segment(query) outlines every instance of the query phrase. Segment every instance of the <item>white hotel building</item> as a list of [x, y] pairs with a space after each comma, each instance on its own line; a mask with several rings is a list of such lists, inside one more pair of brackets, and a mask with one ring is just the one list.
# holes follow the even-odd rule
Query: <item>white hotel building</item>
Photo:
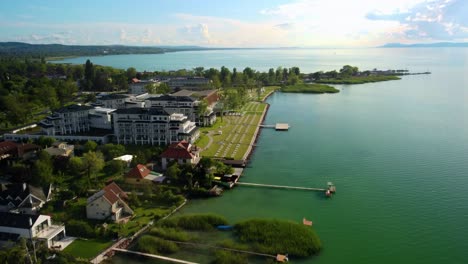
[[131, 108], [127, 109], [119, 109], [113, 112], [114, 132], [118, 144], [138, 144], [161, 145], [166, 145], [183, 140], [194, 143], [199, 136], [199, 131], [194, 122], [189, 121], [186, 115], [178, 113], [170, 114], [161, 109], [155, 108]]

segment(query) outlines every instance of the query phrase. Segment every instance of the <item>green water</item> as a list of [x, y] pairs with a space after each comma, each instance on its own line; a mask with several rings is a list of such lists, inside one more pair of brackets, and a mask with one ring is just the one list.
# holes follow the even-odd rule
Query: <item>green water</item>
[[[210, 212], [222, 214], [232, 221], [255, 217], [278, 218], [301, 222], [303, 217], [311, 219], [323, 242], [324, 249], [319, 256], [303, 260], [294, 260], [294, 263], [455, 263], [468, 263], [468, 76], [468, 50], [409, 49], [396, 51], [379, 51], [379, 57], [372, 51], [367, 55], [357, 50], [355, 58], [360, 68], [374, 64], [404, 65], [413, 70], [432, 70], [432, 75], [408, 76], [396, 81], [350, 86], [337, 86], [342, 92], [331, 95], [285, 94], [278, 93], [267, 99], [271, 106], [265, 123], [287, 122], [292, 126], [288, 132], [277, 132], [271, 129], [264, 129], [242, 181], [250, 182], [299, 186], [323, 187], [327, 181], [333, 181], [337, 187], [337, 195], [328, 200], [318, 193], [305, 191], [265, 189], [250, 187], [239, 187], [220, 198], [192, 201], [181, 213]], [[310, 67], [328, 61], [343, 64], [350, 60], [335, 61], [333, 55], [327, 55]], [[131, 263], [130, 257], [115, 258], [116, 263]]]

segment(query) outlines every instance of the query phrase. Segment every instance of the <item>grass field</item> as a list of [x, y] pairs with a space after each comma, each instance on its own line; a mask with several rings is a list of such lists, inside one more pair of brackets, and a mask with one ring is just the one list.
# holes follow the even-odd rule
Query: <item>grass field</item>
[[[227, 115], [222, 118], [218, 118], [216, 124], [212, 127], [202, 128], [200, 131], [211, 134], [209, 136], [213, 138], [213, 143], [206, 149], [201, 152], [202, 156], [215, 157], [220, 157], [236, 159], [242, 159], [244, 156], [251, 142], [257, 128], [266, 105], [265, 103], [255, 102], [249, 102], [238, 112], [243, 115]], [[200, 145], [206, 146], [206, 140], [210, 140], [203, 137], [199, 141]]]
[[75, 257], [80, 258], [90, 259], [96, 256], [102, 251], [111, 245], [113, 242], [108, 240], [92, 239], [85, 240], [81, 239], [76, 239], [74, 242], [64, 249], [64, 252], [69, 253]]

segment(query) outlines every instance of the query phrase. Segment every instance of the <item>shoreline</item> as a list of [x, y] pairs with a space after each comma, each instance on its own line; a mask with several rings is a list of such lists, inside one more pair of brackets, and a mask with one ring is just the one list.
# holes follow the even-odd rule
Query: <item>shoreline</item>
[[274, 90], [272, 91], [271, 91], [266, 95], [262, 98], [261, 102], [266, 104], [266, 106], [263, 112], [253, 137], [250, 143], [249, 147], [243, 157], [244, 164], [247, 165], [247, 164], [250, 160], [250, 158], [253, 153], [255, 146], [256, 148], [256, 143], [258, 140], [259, 135], [260, 137], [260, 126], [264, 121], [270, 107], [270, 104], [264, 102], [271, 96], [271, 95], [277, 91], [278, 90]]

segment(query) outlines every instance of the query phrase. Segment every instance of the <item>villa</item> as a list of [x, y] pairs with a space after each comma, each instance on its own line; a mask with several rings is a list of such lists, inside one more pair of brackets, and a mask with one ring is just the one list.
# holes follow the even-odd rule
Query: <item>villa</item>
[[186, 141], [181, 141], [176, 143], [171, 144], [160, 156], [162, 160], [162, 169], [167, 169], [169, 163], [174, 161], [179, 164], [189, 164], [194, 165], [198, 164], [200, 158], [199, 154], [199, 150], [197, 147]]
[[86, 214], [88, 219], [92, 219], [103, 220], [109, 219], [115, 222], [119, 222], [134, 214], [133, 210], [132, 210], [124, 200], [128, 198], [126, 193], [116, 184], [114, 182], [104, 187], [101, 191], [96, 193], [87, 199]]

